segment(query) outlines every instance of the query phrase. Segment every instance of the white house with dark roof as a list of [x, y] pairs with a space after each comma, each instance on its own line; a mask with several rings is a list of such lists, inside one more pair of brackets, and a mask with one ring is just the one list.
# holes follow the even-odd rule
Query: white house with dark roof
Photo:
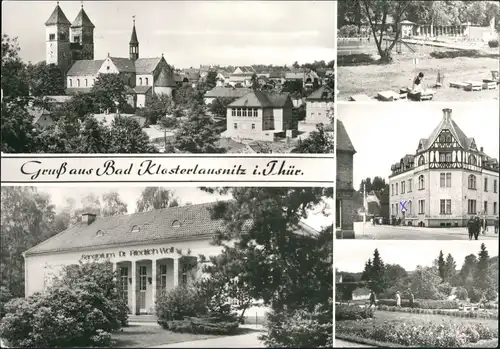
[[318, 123], [328, 124], [330, 123], [330, 119], [332, 116], [330, 114], [333, 107], [335, 98], [333, 89], [325, 85], [319, 88], [306, 98], [306, 115], [305, 122], [307, 123], [320, 124]]
[[[219, 255], [223, 248], [211, 244], [212, 238], [218, 231], [226, 229], [223, 220], [212, 220], [209, 209], [215, 203], [206, 203], [181, 207], [174, 207], [122, 216], [98, 217], [92, 214], [83, 214], [81, 222], [50, 238], [23, 253], [25, 261], [25, 295], [29, 296], [37, 292], [42, 292], [60, 272], [63, 266], [77, 265], [81, 261], [110, 261], [117, 272], [123, 291], [123, 296], [127, 301], [131, 314], [152, 314], [157, 295], [164, 290], [169, 290], [192, 279], [202, 277], [201, 266], [198, 262], [200, 254], [207, 257]], [[303, 235], [315, 236], [318, 232], [307, 224], [300, 222], [296, 232]], [[266, 309], [260, 309], [261, 314]]]
[[239, 98], [251, 92], [251, 90], [247, 88], [225, 87], [216, 87], [211, 90], [206, 92], [204, 96], [204, 100], [207, 105], [212, 103], [216, 98]]
[[498, 202], [499, 198], [499, 167], [498, 160], [490, 157], [485, 153], [482, 147], [478, 148], [474, 138], [468, 137], [464, 133], [452, 118], [452, 110], [447, 108], [443, 110], [442, 120], [432, 132], [428, 138], [421, 138], [414, 154], [407, 154], [391, 166], [391, 174], [389, 178], [390, 194], [389, 198], [391, 216], [393, 220], [401, 220], [401, 224], [436, 227], [465, 226], [470, 216], [479, 213], [487, 219], [490, 225], [499, 214]]
[[276, 93], [254, 90], [236, 100], [227, 106], [227, 128], [223, 136], [238, 140], [247, 139], [265, 141], [274, 141], [280, 138], [291, 137], [295, 137], [297, 130], [297, 124], [294, 120], [292, 114], [293, 104], [288, 93]]
[[74, 22], [70, 24], [59, 5], [57, 5], [46, 24], [47, 44], [47, 63], [53, 63], [59, 65], [66, 74], [66, 80], [67, 94], [82, 93], [90, 92], [100, 74], [119, 74], [122, 80], [128, 88], [127, 91], [136, 107], [144, 107], [149, 96], [164, 94], [171, 96], [176, 84], [173, 71], [163, 56], [152, 58], [139, 58], [139, 43], [134, 20], [131, 38], [129, 44], [129, 58], [107, 56], [104, 60], [94, 60], [93, 32], [94, 26], [85, 12], [82, 8]]

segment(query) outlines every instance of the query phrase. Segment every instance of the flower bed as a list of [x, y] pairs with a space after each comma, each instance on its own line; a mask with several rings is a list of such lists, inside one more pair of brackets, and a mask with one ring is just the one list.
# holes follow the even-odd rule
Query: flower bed
[[480, 340], [489, 340], [494, 338], [498, 338], [498, 330], [494, 330], [480, 323], [466, 325], [442, 322], [443, 323], [435, 323], [431, 322], [424, 324], [418, 324], [412, 321], [396, 323], [385, 322], [381, 324], [376, 324], [370, 329], [362, 327], [358, 328], [353, 326], [348, 322], [338, 322], [336, 325], [336, 332], [354, 335], [365, 338], [383, 342], [388, 342], [408, 346], [431, 347], [459, 347], [471, 343], [476, 343]]
[[403, 308], [387, 306], [383, 305], [379, 305], [376, 309], [383, 311], [399, 312], [412, 313], [422, 314], [437, 315], [443, 315], [459, 317], [466, 318], [477, 318], [494, 319], [498, 320], [498, 313], [494, 313], [478, 311], [463, 311], [440, 309], [433, 309], [411, 308]]
[[[413, 306], [414, 308], [429, 309], [459, 309], [459, 301], [439, 300], [415, 300]], [[396, 306], [396, 301], [391, 299], [382, 299], [378, 301], [378, 305], [392, 306]], [[401, 302], [401, 307], [410, 307], [409, 299], [403, 299]]]
[[335, 308], [335, 317], [336, 321], [349, 320], [358, 320], [363, 319], [372, 318], [374, 313], [373, 308], [362, 308], [358, 306], [352, 305], [354, 306], [344, 305], [337, 305]]

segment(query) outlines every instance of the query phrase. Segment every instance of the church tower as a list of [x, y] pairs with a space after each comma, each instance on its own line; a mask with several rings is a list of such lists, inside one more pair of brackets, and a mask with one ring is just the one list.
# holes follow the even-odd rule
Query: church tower
[[59, 66], [64, 74], [66, 74], [70, 67], [71, 63], [70, 34], [70, 26], [71, 24], [59, 6], [59, 1], [57, 4], [49, 19], [45, 22], [46, 30], [46, 64], [55, 64]]
[[129, 58], [134, 61], [138, 59], [139, 57], [139, 42], [138, 42], [136, 30], [135, 25], [135, 16], [133, 16], [133, 29], [131, 37], [129, 44]]
[[93, 24], [90, 20], [83, 7], [83, 3], [82, 1], [81, 9], [77, 16], [71, 25], [71, 45], [72, 57], [73, 61], [78, 60], [94, 60], [94, 30], [95, 26]]

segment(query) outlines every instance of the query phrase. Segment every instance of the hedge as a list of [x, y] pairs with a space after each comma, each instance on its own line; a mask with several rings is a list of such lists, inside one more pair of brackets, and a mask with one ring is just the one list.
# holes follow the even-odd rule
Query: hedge
[[340, 304], [335, 307], [335, 321], [350, 320], [357, 320], [371, 318], [373, 317], [374, 312], [373, 308], [362, 308], [358, 306], [352, 306]]
[[209, 318], [205, 317], [190, 317], [182, 320], [178, 320], [168, 321], [168, 329], [173, 332], [187, 333], [198, 334], [204, 334], [225, 335], [234, 334], [239, 326], [239, 322], [235, 321], [213, 322]]
[[462, 311], [439, 309], [433, 309], [411, 308], [403, 308], [387, 306], [383, 305], [379, 305], [376, 309], [383, 311], [397, 312], [414, 313], [419, 314], [438, 315], [442, 315], [458, 317], [467, 318], [475, 318], [494, 319], [498, 319], [498, 313], [489, 313], [477, 311]]
[[[413, 308], [430, 309], [459, 309], [459, 302], [454, 300], [453, 301], [445, 300], [415, 300], [413, 304]], [[396, 306], [396, 301], [392, 299], [382, 299], [378, 301], [378, 305], [392, 306]], [[401, 307], [410, 307], [410, 303], [408, 299], [402, 299], [401, 302]]]

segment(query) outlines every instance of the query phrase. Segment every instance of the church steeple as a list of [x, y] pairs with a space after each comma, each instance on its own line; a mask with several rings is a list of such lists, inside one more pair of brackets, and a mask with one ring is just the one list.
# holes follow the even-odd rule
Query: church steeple
[[133, 29], [131, 37], [129, 44], [129, 55], [130, 59], [136, 61], [139, 57], [139, 42], [138, 42], [136, 30], [135, 25], [135, 14], [133, 17]]

